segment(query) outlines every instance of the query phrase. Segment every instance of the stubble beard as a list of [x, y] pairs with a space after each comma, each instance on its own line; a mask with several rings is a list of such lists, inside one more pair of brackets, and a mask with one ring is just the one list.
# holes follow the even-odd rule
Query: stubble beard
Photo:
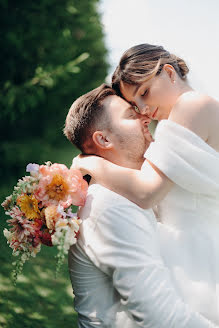
[[138, 143], [136, 135], [128, 136], [123, 136], [117, 133], [116, 137], [117, 137], [119, 142], [120, 148], [120, 153], [121, 151], [124, 155], [124, 159], [129, 163], [133, 165], [131, 166], [137, 167], [141, 166], [144, 160], [144, 156], [145, 152], [149, 145], [148, 141], [143, 137], [142, 138]]

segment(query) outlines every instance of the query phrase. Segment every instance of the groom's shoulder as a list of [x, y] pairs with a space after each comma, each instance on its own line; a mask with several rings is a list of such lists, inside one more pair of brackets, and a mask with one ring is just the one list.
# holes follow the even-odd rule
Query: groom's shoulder
[[137, 205], [124, 197], [98, 184], [93, 184], [88, 188], [88, 192], [85, 204], [81, 209], [81, 213], [83, 217], [98, 217], [107, 212], [113, 212], [117, 209], [120, 213], [126, 211], [132, 211], [144, 214], [145, 215], [155, 215], [151, 209], [145, 209], [147, 210], [141, 208]]
[[107, 189], [102, 186], [96, 184], [89, 187], [86, 201], [84, 206], [80, 210], [78, 214], [82, 221], [80, 229], [81, 232], [79, 236], [81, 245], [87, 245], [97, 239], [98, 234], [108, 236], [107, 239], [118, 234], [122, 239], [127, 233], [127, 231], [133, 230], [133, 224], [138, 232], [148, 231], [148, 229], [156, 230], [156, 220], [152, 209], [143, 209], [122, 196]]
[[121, 204], [129, 205], [132, 207], [138, 207], [136, 204], [130, 201], [126, 198], [117, 193], [114, 192], [106, 188], [99, 184], [93, 184], [88, 188], [88, 192], [87, 199], [85, 205], [86, 206], [90, 203], [92, 203], [92, 206], [104, 208], [112, 207], [113, 206], [117, 206], [118, 204], [123, 205]]

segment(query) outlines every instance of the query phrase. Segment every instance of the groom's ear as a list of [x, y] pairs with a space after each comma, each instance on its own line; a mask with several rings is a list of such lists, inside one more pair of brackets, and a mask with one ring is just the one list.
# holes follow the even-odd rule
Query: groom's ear
[[102, 131], [95, 131], [92, 136], [94, 144], [97, 145], [95, 146], [104, 150], [104, 149], [106, 150], [112, 148], [112, 143], [106, 132]]

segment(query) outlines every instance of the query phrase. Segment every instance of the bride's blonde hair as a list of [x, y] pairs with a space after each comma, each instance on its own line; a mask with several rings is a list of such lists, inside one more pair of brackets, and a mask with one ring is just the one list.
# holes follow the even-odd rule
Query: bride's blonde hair
[[120, 82], [122, 81], [128, 84], [134, 85], [138, 85], [147, 80], [148, 80], [157, 75], [161, 72], [164, 65], [168, 64], [172, 65], [177, 73], [181, 79], [186, 80], [186, 77], [189, 70], [184, 60], [180, 58], [175, 55], [168, 52], [161, 46], [154, 45], [148, 44], [140, 44], [129, 49], [123, 54], [121, 58], [118, 66], [113, 74], [112, 81], [112, 85], [113, 89], [117, 92], [117, 94], [121, 95], [120, 88]]

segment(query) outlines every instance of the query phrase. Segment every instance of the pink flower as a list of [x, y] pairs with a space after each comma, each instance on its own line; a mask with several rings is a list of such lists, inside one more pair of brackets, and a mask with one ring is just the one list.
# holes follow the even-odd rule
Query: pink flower
[[39, 238], [39, 234], [41, 226], [39, 223], [41, 220], [38, 219], [35, 223], [35, 221], [31, 221], [27, 219], [23, 216], [23, 214], [17, 206], [14, 206], [11, 211], [10, 211], [6, 213], [12, 217], [12, 218], [8, 220], [7, 221], [11, 227], [10, 230], [5, 233], [5, 236], [8, 240], [8, 242], [13, 250], [13, 252], [19, 251], [23, 252], [26, 248], [30, 251], [32, 251], [35, 247], [36, 249], [41, 242]]
[[6, 197], [5, 201], [0, 205], [5, 209], [3, 210], [8, 211], [10, 209], [12, 201], [12, 195], [11, 195], [7, 197]]
[[35, 195], [38, 200], [41, 201], [43, 206], [56, 205], [60, 205], [66, 208], [73, 204], [77, 206], [83, 205], [85, 201], [88, 187], [87, 182], [83, 178], [82, 174], [79, 170], [69, 169], [63, 164], [53, 164], [49, 166], [47, 165], [41, 165], [39, 169], [40, 177], [39, 185], [35, 192]]
[[12, 217], [13, 218], [6, 221], [12, 226], [10, 230], [13, 234], [14, 238], [15, 239], [21, 242], [22, 240], [27, 239], [25, 238], [31, 234], [34, 235], [35, 231], [35, 228], [33, 222], [23, 217], [23, 214], [17, 206], [15, 206], [8, 212], [6, 213]]

